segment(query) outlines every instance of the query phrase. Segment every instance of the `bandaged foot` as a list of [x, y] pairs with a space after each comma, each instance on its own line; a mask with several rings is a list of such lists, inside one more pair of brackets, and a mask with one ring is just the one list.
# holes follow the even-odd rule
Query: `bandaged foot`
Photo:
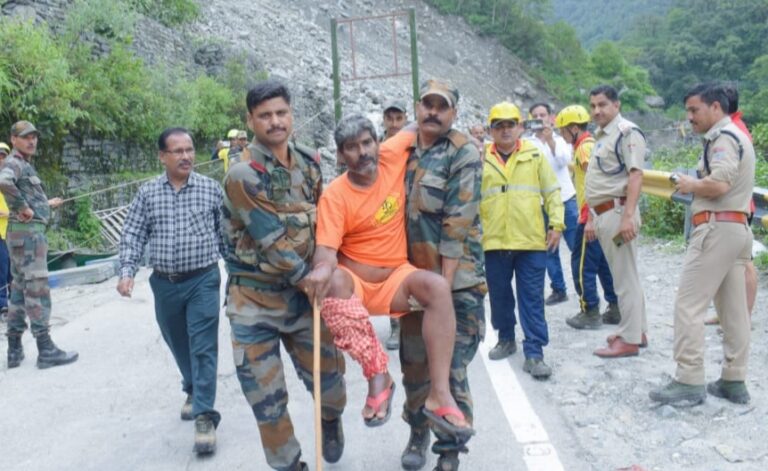
[[369, 380], [375, 375], [387, 372], [388, 357], [377, 337], [370, 321], [368, 312], [358, 297], [354, 295], [350, 299], [332, 298], [326, 298], [323, 302], [321, 313], [323, 320], [334, 337], [334, 344], [341, 350], [346, 352], [356, 361], [361, 364], [365, 378]]

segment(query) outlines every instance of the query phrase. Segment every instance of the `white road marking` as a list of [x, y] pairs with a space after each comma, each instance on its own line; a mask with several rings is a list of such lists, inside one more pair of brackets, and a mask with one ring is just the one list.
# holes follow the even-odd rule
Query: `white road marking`
[[508, 361], [493, 361], [488, 358], [489, 351], [498, 341], [496, 331], [488, 329], [485, 340], [480, 345], [480, 354], [487, 370], [492, 384], [508, 422], [518, 442], [523, 447], [523, 458], [529, 471], [565, 471], [563, 465], [542, 423], [534, 410]]

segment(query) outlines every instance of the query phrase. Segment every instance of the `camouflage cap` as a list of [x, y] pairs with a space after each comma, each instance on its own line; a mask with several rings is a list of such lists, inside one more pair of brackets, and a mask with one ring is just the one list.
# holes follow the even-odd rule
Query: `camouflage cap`
[[247, 131], [243, 130], [239, 130], [237, 134], [237, 139], [247, 139]]
[[0, 153], [7, 155], [9, 154], [11, 150], [7, 143], [3, 143], [5, 142], [0, 142]]
[[383, 111], [385, 112], [392, 109], [395, 110], [405, 113], [407, 112], [407, 110], [406, 106], [402, 101], [396, 100], [391, 100], [385, 103]]
[[39, 132], [32, 123], [23, 120], [15, 123], [11, 126], [11, 136], [23, 137], [32, 133], [39, 135]]
[[451, 107], [455, 107], [457, 105], [459, 98], [459, 94], [458, 90], [446, 82], [435, 79], [430, 79], [423, 83], [420, 90], [420, 99], [424, 99], [425, 96], [433, 94], [443, 97], [448, 102]]

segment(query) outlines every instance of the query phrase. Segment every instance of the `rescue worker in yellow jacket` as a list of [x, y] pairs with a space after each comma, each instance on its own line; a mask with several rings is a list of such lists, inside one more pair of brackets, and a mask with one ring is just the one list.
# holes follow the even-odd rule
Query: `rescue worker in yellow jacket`
[[[515, 297], [511, 283], [516, 274], [517, 301], [521, 326], [524, 334], [523, 347], [525, 358], [523, 369], [537, 379], [546, 379], [552, 374], [551, 368], [543, 362], [543, 347], [548, 344], [548, 329], [544, 314], [544, 291], [547, 251], [558, 247], [564, 224], [564, 210], [557, 178], [544, 153], [533, 141], [521, 138], [524, 129], [519, 108], [512, 103], [501, 102], [491, 108], [488, 121], [493, 142], [487, 149], [484, 160], [480, 214], [483, 231], [482, 241], [486, 264], [486, 275], [490, 298], [492, 326], [499, 334], [498, 344], [490, 351], [489, 357], [494, 360], [505, 358], [516, 352], [515, 333]], [[541, 201], [549, 218], [549, 226], [545, 227]]]

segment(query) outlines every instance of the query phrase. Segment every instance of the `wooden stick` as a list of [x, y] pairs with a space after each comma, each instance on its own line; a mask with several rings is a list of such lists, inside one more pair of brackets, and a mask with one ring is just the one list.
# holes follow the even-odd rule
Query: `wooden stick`
[[321, 376], [320, 367], [321, 351], [320, 347], [321, 343], [320, 305], [316, 296], [313, 300], [313, 386], [314, 408], [315, 442], [316, 465], [315, 467], [317, 471], [322, 471], [323, 467], [322, 444], [321, 407]]

